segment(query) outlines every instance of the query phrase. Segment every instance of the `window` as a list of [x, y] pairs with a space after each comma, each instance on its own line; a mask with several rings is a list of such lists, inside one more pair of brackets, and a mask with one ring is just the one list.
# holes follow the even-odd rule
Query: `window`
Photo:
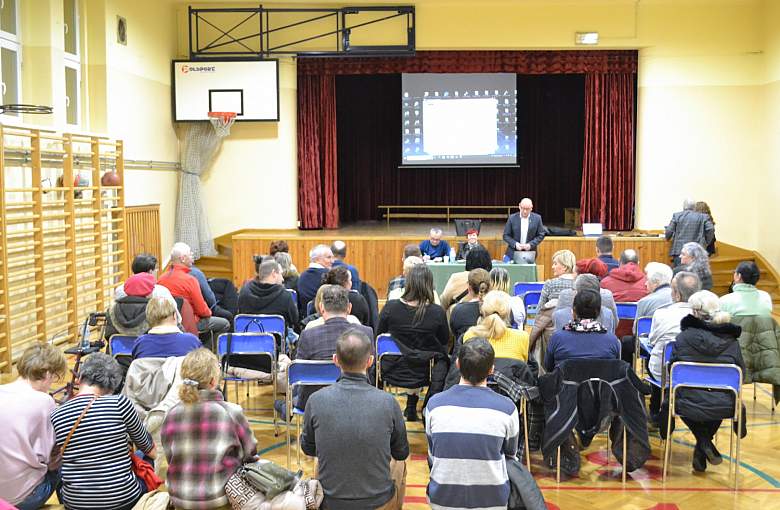
[[[18, 29], [18, 9], [17, 0], [0, 0], [0, 90], [3, 104], [12, 104], [20, 102], [21, 50]], [[19, 115], [10, 113], [7, 115]]]
[[64, 26], [64, 62], [66, 118], [67, 124], [76, 125], [80, 124], [81, 67], [79, 17], [77, 0], [63, 0]]

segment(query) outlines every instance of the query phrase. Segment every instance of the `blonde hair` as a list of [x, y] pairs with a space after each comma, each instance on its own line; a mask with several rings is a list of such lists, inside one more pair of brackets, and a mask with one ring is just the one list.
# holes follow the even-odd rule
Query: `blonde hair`
[[156, 327], [176, 313], [176, 306], [164, 297], [153, 297], [149, 299], [145, 311], [146, 319], [150, 327]]
[[508, 294], [501, 291], [494, 290], [489, 292], [485, 295], [480, 307], [481, 317], [476, 325], [469, 328], [468, 332], [472, 335], [489, 339], [501, 338], [507, 332], [510, 309], [510, 298]]
[[695, 316], [703, 320], [717, 324], [721, 324], [730, 322], [731, 316], [728, 312], [720, 310], [720, 304], [718, 296], [711, 292], [706, 290], [695, 292], [687, 301], [691, 306]]
[[568, 250], [560, 250], [555, 252], [552, 258], [552, 262], [555, 263], [556, 262], [566, 268], [566, 273], [573, 273], [576, 265], [576, 256], [572, 251]]
[[40, 381], [46, 378], [47, 374], [51, 374], [59, 376], [63, 376], [67, 369], [67, 362], [65, 357], [60, 349], [52, 345], [45, 343], [35, 343], [24, 350], [17, 363], [17, 370], [20, 377], [29, 381]]
[[470, 271], [468, 275], [468, 286], [472, 293], [479, 297], [480, 301], [484, 298], [485, 294], [489, 291], [490, 283], [490, 276], [488, 272], [481, 268], [477, 268]]
[[510, 279], [507, 269], [500, 267], [495, 267], [489, 272], [490, 280], [490, 289], [491, 291], [495, 290], [504, 292], [509, 294], [510, 284]]
[[181, 401], [186, 404], [194, 404], [200, 401], [199, 397], [198, 390], [203, 389], [208, 389], [212, 380], [219, 380], [221, 372], [218, 359], [211, 351], [205, 348], [199, 348], [187, 354], [182, 362], [181, 371], [182, 383], [179, 390], [179, 396]]

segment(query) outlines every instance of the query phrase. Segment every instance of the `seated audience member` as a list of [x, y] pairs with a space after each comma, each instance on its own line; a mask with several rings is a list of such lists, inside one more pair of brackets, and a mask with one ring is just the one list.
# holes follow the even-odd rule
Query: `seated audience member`
[[[671, 269], [668, 265], [656, 262], [650, 262], [645, 266], [646, 280], [646, 287], [648, 294], [637, 302], [637, 307], [636, 318], [645, 317], [652, 317], [656, 310], [671, 303], [672, 303], [671, 288], [670, 284], [673, 274]], [[633, 363], [634, 355], [636, 348], [636, 337], [632, 328], [631, 334], [626, 334], [621, 337], [622, 349], [621, 359], [629, 363]]]
[[363, 325], [368, 324], [369, 318], [369, 310], [368, 305], [364, 297], [358, 291], [352, 291], [352, 285], [351, 274], [345, 266], [331, 268], [323, 277], [323, 284], [336, 285], [344, 287], [348, 292], [348, 297], [351, 307], [351, 315], [355, 316]]
[[[374, 362], [372, 338], [359, 330], [349, 329], [337, 337], [333, 362], [341, 369], [342, 375], [337, 383], [324, 388], [311, 396], [305, 410], [303, 431], [300, 440], [303, 452], [318, 459], [318, 477], [324, 493], [323, 508], [401, 510], [405, 492], [406, 460], [410, 451], [404, 422], [397, 402], [390, 394], [377, 389], [369, 383], [366, 371]], [[350, 443], [345, 447], [346, 438]]]
[[[331, 359], [336, 350], [336, 342], [340, 335], [349, 329], [355, 328], [373, 340], [373, 330], [366, 326], [351, 324], [347, 319], [351, 307], [348, 296], [350, 292], [344, 286], [323, 284], [321, 301], [318, 311], [324, 320], [323, 324], [315, 328], [304, 330], [299, 337], [295, 358], [303, 360], [327, 360]], [[307, 399], [318, 387], [306, 386], [300, 392], [296, 407], [305, 408]], [[282, 416], [286, 416], [283, 411]]]
[[468, 328], [477, 324], [480, 317], [480, 305], [484, 296], [488, 292], [490, 284], [490, 277], [488, 272], [480, 268], [470, 270], [468, 277], [468, 292], [467, 296], [452, 308], [449, 319], [450, 328], [455, 338], [459, 338]]
[[[320, 326], [325, 323], [325, 318], [320, 315], [319, 311], [321, 307], [323, 290], [327, 287], [323, 284], [318, 291], [313, 302], [314, 313], [304, 319], [304, 330], [308, 330]], [[352, 324], [360, 325], [362, 323], [353, 315], [349, 313], [346, 317], [348, 322]]]
[[[107, 339], [116, 334], [135, 336], [139, 336], [147, 332], [150, 326], [145, 313], [146, 308], [155, 287], [155, 278], [153, 274], [147, 273], [139, 273], [132, 276], [124, 282], [123, 287], [125, 294], [122, 298], [115, 300], [108, 308], [104, 335]], [[175, 309], [175, 300], [171, 297]]]
[[67, 362], [60, 348], [44, 343], [35, 343], [24, 350], [16, 365], [19, 376], [15, 381], [0, 386], [0, 418], [3, 424], [3, 432], [0, 439], [0, 498], [21, 510], [36, 510], [44, 505], [59, 485], [60, 473], [56, 465], [54, 433], [49, 417], [56, 404], [49, 394], [52, 384], [62, 378], [67, 370]]
[[453, 304], [458, 302], [466, 296], [468, 288], [468, 275], [470, 271], [477, 268], [481, 268], [489, 272], [492, 268], [492, 263], [490, 255], [488, 251], [480, 246], [469, 251], [466, 260], [465, 271], [454, 273], [450, 276], [440, 297], [442, 306], [446, 311]]
[[498, 291], [490, 291], [485, 296], [480, 308], [481, 317], [476, 325], [468, 329], [463, 338], [464, 344], [474, 338], [483, 338], [487, 339], [495, 352], [495, 357], [519, 360], [525, 362], [528, 358], [529, 334], [523, 330], [509, 328], [509, 317], [511, 313], [508, 294]]
[[419, 246], [422, 256], [425, 261], [432, 260], [436, 260], [440, 261], [444, 256], [449, 256], [451, 252], [451, 249], [447, 241], [441, 239], [443, 233], [440, 228], [435, 227], [430, 229], [430, 238], [421, 242]]
[[[150, 280], [147, 275], [151, 275], [153, 280], [153, 287], [150, 295], [146, 293], [145, 297], [162, 297], [168, 299], [172, 304], [177, 305], [169, 289], [162, 285], [157, 284], [158, 261], [156, 257], [147, 253], [142, 253], [135, 256], [131, 265], [131, 269], [133, 274], [126, 282], [118, 286], [115, 290], [114, 299], [119, 300], [129, 295], [125, 288], [127, 281], [134, 280], [135, 277], [140, 277], [141, 281], [146, 282]], [[139, 296], [144, 289], [137, 288], [130, 290], [135, 293], [131, 295]]]
[[299, 275], [292, 262], [291, 256], [286, 252], [277, 252], [274, 256], [274, 260], [280, 265], [282, 269], [283, 283], [284, 287], [288, 289], [297, 290]]
[[[681, 331], [677, 336], [670, 358], [671, 363], [679, 361], [687, 362], [733, 364], [738, 365], [745, 373], [745, 365], [738, 339], [741, 333], [741, 327], [730, 323], [730, 314], [719, 310], [718, 296], [708, 291], [700, 291], [690, 296], [691, 314], [682, 318], [680, 326]], [[696, 440], [693, 457], [693, 469], [698, 472], [706, 471], [707, 462], [717, 466], [723, 460], [713, 442], [722, 420], [734, 416], [735, 402], [732, 392], [704, 389], [682, 388], [677, 391], [675, 406], [682, 416], [683, 421], [695, 436]], [[746, 431], [743, 405], [742, 431]]]
[[476, 338], [463, 345], [458, 354], [457, 363], [461, 376], [460, 383], [432, 397], [425, 408], [425, 421], [431, 467], [427, 493], [430, 506], [435, 509], [492, 508], [507, 508], [510, 492], [506, 460], [515, 460], [518, 450], [520, 426], [517, 408], [510, 399], [495, 392], [487, 386], [487, 377], [493, 372], [494, 350], [485, 339]]
[[[651, 354], [648, 364], [648, 371], [657, 381], [661, 380], [662, 363], [663, 353], [667, 342], [675, 340], [680, 331], [681, 320], [690, 313], [692, 309], [688, 301], [693, 294], [701, 290], [699, 278], [696, 274], [688, 272], [679, 272], [673, 278], [671, 284], [672, 303], [659, 308], [654, 312], [650, 332], [648, 338], [648, 343], [651, 347]], [[651, 422], [657, 425], [661, 401], [661, 391], [654, 386], [650, 386], [652, 391], [649, 408]]]
[[599, 288], [599, 282], [597, 276], [587, 273], [577, 275], [574, 285], [574, 289], [567, 289], [561, 292], [557, 307], [553, 313], [554, 330], [558, 331], [573, 320], [573, 304], [577, 292], [584, 290], [588, 290], [599, 293], [601, 298], [601, 305], [599, 314], [596, 320], [609, 332], [614, 334], [617, 323], [617, 313], [611, 294], [608, 290]]
[[133, 450], [141, 450], [146, 457], [152, 459], [156, 458], [156, 450], [151, 436], [144, 427], [130, 400], [124, 395], [115, 395], [122, 381], [121, 369], [113, 358], [103, 353], [95, 353], [88, 356], [81, 366], [78, 383], [79, 391], [75, 396], [53, 411], [51, 417], [57, 444], [62, 452], [62, 485], [59, 494], [61, 502], [66, 508], [81, 509], [87, 508], [116, 509], [132, 508], [141, 496], [148, 491], [144, 482], [133, 473], [128, 457], [128, 438], [134, 445]]
[[[577, 261], [575, 267], [575, 271], [578, 276], [575, 279], [575, 288], [562, 290], [559, 295], [558, 302], [556, 309], [569, 308], [573, 307], [573, 300], [576, 289], [576, 282], [578, 277], [586, 274], [596, 277], [586, 279], [588, 283], [595, 282], [600, 285], [600, 280], [607, 275], [607, 266], [597, 259], [582, 259]], [[608, 308], [612, 313], [612, 319], [616, 324], [617, 320], [617, 310], [614, 296], [610, 290], [598, 287], [598, 289], [593, 289], [600, 293], [602, 301], [602, 307]]]
[[334, 256], [332, 267], [344, 266], [350, 272], [352, 285], [351, 289], [360, 292], [361, 282], [358, 271], [356, 267], [345, 262], [345, 259], [347, 255], [347, 245], [342, 241], [337, 240], [332, 243], [331, 250]]
[[559, 250], [553, 255], [551, 268], [553, 273], [553, 278], [544, 282], [538, 306], [539, 310], [543, 309], [545, 304], [549, 301], [553, 300], [557, 300], [562, 290], [573, 288], [573, 283], [576, 276], [575, 272], [576, 258], [573, 252], [566, 250]]
[[[392, 290], [388, 292], [388, 301], [393, 300], [399, 300], [405, 291], [406, 275], [411, 268], [415, 265], [424, 264], [424, 261], [419, 256], [410, 256], [405, 259], [403, 268], [404, 270], [404, 275], [393, 280], [390, 284], [394, 283], [401, 286], [395, 286]], [[441, 303], [435, 288], [434, 289], [434, 302], [440, 305]]]
[[203, 346], [198, 337], [190, 333], [184, 333], [177, 327], [175, 309], [165, 298], [151, 298], [146, 307], [145, 314], [151, 328], [147, 333], [137, 338], [133, 346], [132, 353], [134, 359], [154, 357], [171, 357], [184, 356], [189, 352]]
[[577, 260], [575, 267], [575, 272], [578, 274], [591, 274], [595, 276], [600, 280], [607, 276], [609, 270], [607, 265], [601, 260], [597, 258], [593, 258], [589, 259], [583, 259]]
[[176, 243], [172, 249], [170, 268], [159, 278], [159, 284], [168, 288], [173, 296], [186, 299], [192, 307], [197, 319], [197, 327], [202, 339], [210, 346], [220, 334], [227, 332], [230, 327], [230, 321], [222, 317], [213, 316], [212, 311], [204, 299], [199, 282], [192, 274], [192, 252], [185, 243]]
[[495, 267], [490, 270], [490, 291], [494, 290], [506, 293], [510, 296], [510, 307], [512, 315], [512, 322], [518, 329], [522, 329], [526, 319], [525, 306], [522, 297], [512, 295], [511, 282], [509, 274], [505, 268], [499, 267]]
[[608, 331], [597, 319], [601, 309], [601, 298], [598, 292], [591, 290], [583, 290], [577, 292], [574, 298], [573, 320], [559, 331], [555, 332], [551, 337], [544, 360], [545, 371], [551, 372], [565, 360], [575, 358], [600, 359], [620, 359], [620, 343], [616, 336]]
[[652, 317], [655, 311], [661, 307], [665, 306], [672, 303], [672, 297], [671, 282], [673, 275], [671, 268], [668, 265], [656, 262], [650, 262], [645, 266], [646, 280], [646, 289], [648, 294], [637, 302], [637, 317]]
[[613, 244], [611, 237], [602, 234], [596, 241], [596, 246], [597, 258], [606, 265], [608, 273], [619, 266], [619, 262], [612, 256]]
[[224, 488], [229, 478], [246, 462], [253, 461], [257, 452], [257, 444], [250, 426], [240, 406], [224, 401], [222, 394], [217, 390], [221, 372], [218, 359], [212, 352], [202, 348], [190, 352], [184, 359], [181, 366], [182, 383], [179, 389], [180, 402], [167, 413], [161, 429], [162, 444], [168, 463], [166, 482], [172, 503], [179, 509], [200, 509], [223, 508], [229, 505]]
[[697, 201], [694, 206], [694, 211], [706, 215], [712, 225], [713, 229], [711, 241], [707, 244], [706, 249], [709, 256], [715, 255], [716, 251], [716, 241], [714, 229], [715, 223], [709, 206], [706, 202], [702, 201]]
[[334, 258], [331, 250], [328, 246], [320, 244], [316, 246], [309, 252], [310, 264], [308, 268], [300, 274], [298, 281], [298, 303], [300, 315], [305, 315], [307, 304], [314, 299], [318, 289], [322, 284], [322, 277], [332, 267]]
[[673, 269], [674, 274], [684, 271], [695, 273], [699, 278], [702, 290], [710, 290], [712, 287], [712, 275], [709, 262], [709, 258], [704, 248], [699, 244], [695, 242], [690, 242], [684, 244], [680, 252], [680, 264]]
[[479, 243], [478, 236], [478, 231], [475, 229], [469, 229], [466, 233], [467, 237], [467, 241], [463, 243], [459, 243], [456, 258], [456, 260], [464, 260], [467, 258], [467, 254], [473, 249], [479, 247], [485, 248]]
[[[410, 257], [418, 257], [422, 262], [422, 255], [418, 246], [414, 244], [407, 244], [404, 248], [403, 256], [401, 260], [402, 264], [402, 268], [405, 273], [406, 267], [405, 262]], [[403, 289], [405, 282], [405, 275], [402, 271], [402, 274], [391, 279], [388, 284], [388, 299], [398, 299], [389, 296], [398, 289]]]
[[[289, 255], [289, 247], [287, 241], [282, 240], [271, 242], [269, 246], [269, 256], [276, 258], [277, 253], [285, 253]], [[294, 264], [293, 265], [291, 261], [290, 266], [290, 270], [298, 275], [299, 272]]]
[[198, 282], [202, 296], [212, 313], [212, 316], [226, 319], [231, 325], [233, 321], [233, 313], [219, 306], [216, 295], [210, 285], [206, 276], [198, 267], [194, 265], [194, 258], [192, 250], [187, 244], [180, 242], [174, 244], [171, 252], [170, 265], [175, 263], [190, 267], [190, 275], [194, 277]]
[[239, 314], [256, 314], [279, 315], [284, 318], [286, 328], [299, 331], [299, 316], [297, 306], [292, 295], [283, 284], [283, 268], [274, 260], [261, 263], [256, 266], [256, 277], [244, 285], [239, 294]]
[[755, 262], [745, 261], [738, 265], [733, 275], [733, 283], [731, 293], [720, 297], [720, 310], [729, 313], [731, 317], [765, 315], [771, 315], [773, 307], [772, 297], [766, 292], [755, 287], [760, 277], [760, 271]]
[[[417, 421], [417, 405], [421, 387], [429, 385], [426, 400], [443, 389], [448, 368], [447, 349], [449, 338], [449, 330], [445, 311], [434, 303], [433, 276], [429, 268], [423, 264], [412, 266], [408, 273], [403, 296], [398, 300], [388, 301], [381, 312], [377, 334], [390, 333], [399, 344], [405, 355], [396, 360], [387, 359], [382, 362], [382, 378], [392, 385], [408, 389], [405, 416], [409, 421]], [[429, 373], [429, 359], [434, 360], [433, 371]]]
[[616, 269], [610, 271], [608, 275], [601, 280], [601, 287], [611, 291], [616, 302], [637, 302], [647, 294], [646, 284], [646, 277], [639, 265], [638, 253], [632, 249], [627, 249], [622, 252], [620, 258], [620, 266]]

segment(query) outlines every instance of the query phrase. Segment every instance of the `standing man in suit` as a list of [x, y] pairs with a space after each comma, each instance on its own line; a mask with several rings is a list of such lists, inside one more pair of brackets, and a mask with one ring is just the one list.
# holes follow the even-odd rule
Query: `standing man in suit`
[[665, 238], [672, 241], [669, 255], [675, 267], [680, 265], [680, 255], [683, 245], [688, 242], [696, 242], [706, 249], [715, 237], [714, 226], [710, 217], [706, 214], [694, 211], [696, 201], [689, 198], [684, 200], [682, 211], [674, 213], [669, 225], [665, 227]]
[[519, 212], [509, 216], [503, 232], [503, 240], [507, 245], [506, 256], [518, 263], [535, 263], [536, 253], [536, 248], [544, 239], [546, 230], [542, 222], [542, 217], [538, 214], [532, 212], [533, 204], [530, 198], [523, 198], [519, 204]]

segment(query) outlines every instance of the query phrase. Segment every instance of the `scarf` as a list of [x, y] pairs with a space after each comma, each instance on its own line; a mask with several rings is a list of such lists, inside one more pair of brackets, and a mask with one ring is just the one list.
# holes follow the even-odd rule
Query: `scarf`
[[563, 327], [563, 330], [585, 333], [606, 333], [607, 329], [596, 320], [592, 319], [574, 319]]

